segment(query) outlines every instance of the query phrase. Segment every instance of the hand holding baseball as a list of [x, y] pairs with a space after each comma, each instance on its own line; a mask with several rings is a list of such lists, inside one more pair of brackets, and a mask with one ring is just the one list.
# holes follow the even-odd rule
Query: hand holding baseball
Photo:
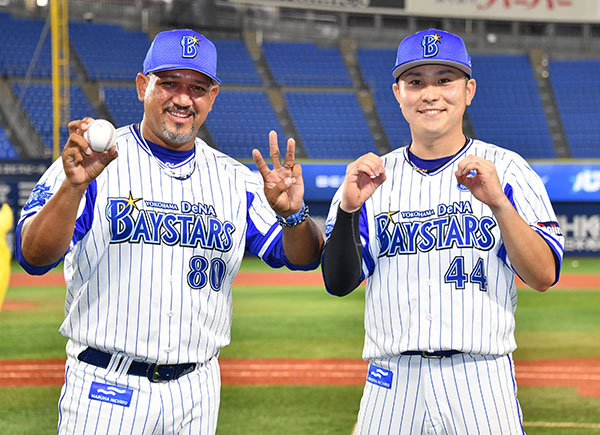
[[84, 137], [94, 151], [99, 152], [103, 152], [107, 151], [114, 146], [116, 139], [116, 131], [114, 126], [109, 121], [102, 119], [96, 119], [90, 123], [84, 133]]
[[[75, 186], [85, 187], [102, 172], [107, 165], [118, 156], [114, 144], [114, 133], [111, 138], [111, 132], [115, 129], [108, 121], [104, 121], [110, 126], [95, 123], [101, 120], [95, 120], [90, 117], [87, 117], [82, 120], [71, 121], [68, 125], [70, 135], [64, 148], [62, 154], [63, 166], [69, 183]], [[99, 151], [102, 147], [102, 152], [93, 152], [92, 145]], [[97, 126], [90, 130], [93, 125]]]

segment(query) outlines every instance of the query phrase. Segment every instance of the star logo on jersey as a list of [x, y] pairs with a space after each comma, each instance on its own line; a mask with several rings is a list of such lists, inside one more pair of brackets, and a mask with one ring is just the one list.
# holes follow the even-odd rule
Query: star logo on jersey
[[137, 202], [141, 200], [141, 198], [135, 199], [133, 199], [132, 194], [133, 193], [129, 192], [129, 196], [127, 200], [126, 201], [127, 205], [138, 210], [139, 210], [136, 204]]
[[150, 200], [143, 201], [146, 207], [139, 207], [135, 204], [143, 198], [134, 198], [130, 191], [128, 197], [122, 197], [108, 198], [108, 203], [106, 207], [105, 216], [109, 223], [111, 238], [111, 243], [138, 243], [176, 245], [194, 248], [212, 249], [224, 252], [229, 251], [233, 245], [233, 234], [236, 228], [233, 223], [219, 218], [213, 204], [193, 204], [182, 200], [181, 207], [181, 213], [176, 213], [178, 207], [174, 204]]
[[375, 235], [379, 243], [379, 257], [414, 254], [418, 252], [427, 252], [433, 249], [439, 250], [455, 248], [468, 248], [472, 247], [482, 250], [489, 250], [495, 245], [495, 238], [492, 230], [498, 224], [489, 216], [478, 217], [474, 215], [471, 201], [459, 201], [448, 204], [439, 204], [436, 210], [432, 209], [400, 211], [398, 222], [391, 222], [389, 211], [375, 216]]
[[393, 211], [395, 212], [390, 211], [386, 213], [385, 214], [389, 222], [393, 222], [392, 216], [396, 215], [399, 212], [397, 211]]
[[437, 55], [439, 50], [439, 45], [438, 45], [441, 41], [442, 37], [437, 34], [431, 35], [425, 35], [422, 40], [423, 52], [423, 57], [427, 58], [429, 57], [433, 57]]

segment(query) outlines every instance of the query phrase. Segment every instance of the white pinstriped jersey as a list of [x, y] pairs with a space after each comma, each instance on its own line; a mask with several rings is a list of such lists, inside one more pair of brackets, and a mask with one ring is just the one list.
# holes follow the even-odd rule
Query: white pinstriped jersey
[[[416, 171], [409, 163], [406, 146], [382, 157], [387, 179], [363, 205], [359, 219], [363, 253], [362, 276], [367, 278], [365, 315], [365, 341], [363, 358], [368, 360], [391, 357], [410, 350], [426, 351], [451, 350], [484, 355], [506, 355], [516, 348], [514, 335], [517, 295], [513, 271], [502, 242], [499, 227], [490, 209], [458, 183], [454, 174], [460, 161], [468, 155], [475, 155], [493, 162], [505, 192], [523, 219], [544, 238], [558, 259], [556, 273], [558, 280], [564, 242], [542, 180], [520, 156], [515, 153], [478, 140], [470, 140], [461, 152], [440, 168], [428, 174]], [[343, 186], [334, 197], [327, 221], [326, 236], [330, 234], [334, 224]]]
[[[138, 359], [165, 364], [207, 361], [229, 343], [232, 312], [232, 285], [246, 248], [274, 267], [289, 265], [281, 247], [281, 230], [263, 192], [262, 179], [240, 163], [196, 140], [195, 156], [188, 159], [175, 169], [186, 175], [197, 164], [190, 177], [183, 180], [169, 176], [159, 165], [133, 125], [117, 130], [117, 149], [119, 154], [90, 185], [80, 204], [74, 237], [65, 259], [66, 298], [65, 319], [60, 329], [61, 333], [79, 343], [113, 353], [121, 352]], [[39, 210], [66, 177], [59, 158], [40, 179], [22, 213], [20, 221]], [[33, 273], [44, 273], [47, 269], [30, 268]]]

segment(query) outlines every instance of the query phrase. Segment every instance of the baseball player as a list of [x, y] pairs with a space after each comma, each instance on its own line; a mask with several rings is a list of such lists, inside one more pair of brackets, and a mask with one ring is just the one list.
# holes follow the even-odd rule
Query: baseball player
[[543, 292], [558, 280], [564, 241], [542, 181], [518, 154], [463, 135], [462, 116], [475, 95], [476, 83], [471, 76], [471, 61], [461, 37], [432, 28], [407, 37], [399, 45], [393, 73], [393, 92], [411, 129], [412, 144], [381, 157], [369, 153], [348, 165], [344, 183], [334, 197], [326, 225], [326, 241], [321, 266], [328, 292], [340, 296], [350, 293], [366, 277], [365, 338], [363, 358], [370, 362], [356, 428], [356, 434], [523, 434], [522, 417], [517, 399], [512, 354], [516, 347], [514, 334], [517, 297], [515, 272], [533, 289]]
[[66, 284], [65, 319], [59, 331], [68, 338], [65, 381], [59, 402], [58, 434], [215, 434], [220, 396], [219, 350], [229, 343], [232, 312], [232, 285], [246, 249], [271, 266], [314, 270], [319, 264], [323, 237], [303, 204], [304, 191], [301, 167], [294, 162], [295, 143], [290, 138], [282, 165], [275, 132], [269, 136], [273, 170], [269, 169], [258, 150], [252, 151], [262, 179], [243, 165], [213, 149], [196, 137], [218, 94], [220, 82], [216, 74], [217, 51], [211, 41], [190, 29], [161, 32], [154, 39], [136, 81], [138, 97], [145, 104], [142, 122], [117, 129], [116, 145], [106, 152], [93, 152], [83, 137], [92, 118], [70, 122], [70, 135], [61, 156], [39, 180], [23, 210], [16, 232], [17, 255], [22, 266], [32, 274], [44, 274], [63, 259]]

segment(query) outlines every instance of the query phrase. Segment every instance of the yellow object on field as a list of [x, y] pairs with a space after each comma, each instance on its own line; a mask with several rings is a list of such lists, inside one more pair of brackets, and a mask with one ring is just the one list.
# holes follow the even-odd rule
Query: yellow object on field
[[6, 233], [13, 227], [13, 213], [11, 207], [5, 203], [0, 209], [0, 310], [1, 310], [7, 290], [10, 276], [10, 270], [11, 254], [6, 241]]

